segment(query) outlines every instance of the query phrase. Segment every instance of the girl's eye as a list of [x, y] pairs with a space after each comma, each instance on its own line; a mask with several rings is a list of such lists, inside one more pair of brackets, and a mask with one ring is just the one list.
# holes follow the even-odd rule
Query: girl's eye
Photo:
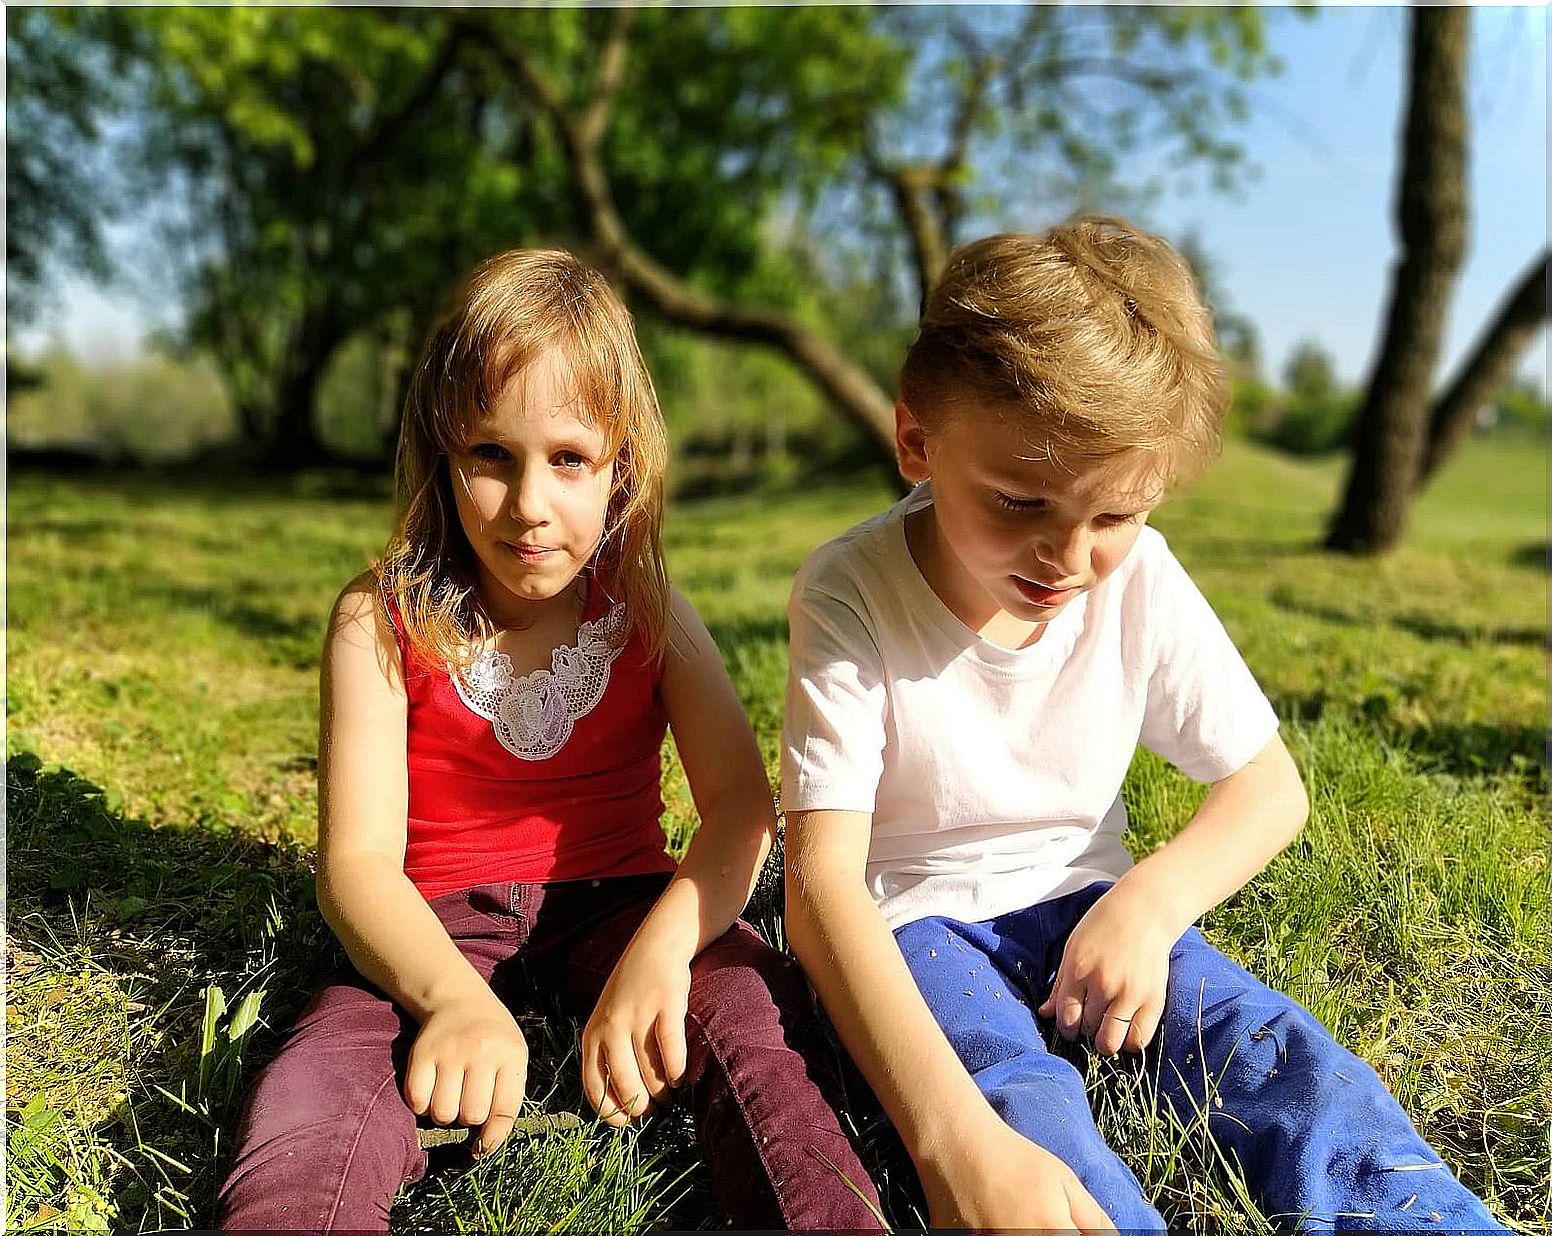
[[997, 503], [1005, 509], [1018, 512], [1029, 512], [1044, 509], [1047, 504], [1045, 498], [1036, 498], [1030, 499], [1014, 497], [999, 491], [994, 494]]
[[1134, 523], [1140, 517], [1140, 513], [1107, 513], [1098, 517], [1098, 522], [1104, 527], [1116, 527]]
[[495, 443], [479, 443], [469, 449], [470, 456], [476, 460], [484, 462], [499, 462], [507, 457], [506, 449]]
[[589, 461], [578, 453], [570, 451], [564, 451], [557, 454], [554, 459], [555, 465], [565, 470], [572, 471], [579, 470], [587, 466]]

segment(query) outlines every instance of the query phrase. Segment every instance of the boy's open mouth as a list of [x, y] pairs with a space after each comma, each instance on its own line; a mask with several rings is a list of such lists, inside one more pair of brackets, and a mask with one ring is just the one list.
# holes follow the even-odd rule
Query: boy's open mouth
[[1015, 575], [1011, 577], [1021, 594], [1033, 604], [1044, 606], [1053, 606], [1065, 603], [1076, 595], [1079, 589], [1075, 587], [1060, 589], [1053, 589]]

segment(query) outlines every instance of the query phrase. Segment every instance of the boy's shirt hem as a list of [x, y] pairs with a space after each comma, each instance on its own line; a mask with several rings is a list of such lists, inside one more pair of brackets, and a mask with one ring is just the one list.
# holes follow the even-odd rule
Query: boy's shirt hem
[[1128, 822], [1119, 789], [1137, 745], [1146, 745], [1198, 781], [1216, 781], [1244, 766], [1277, 731], [1276, 716], [1217, 619], [1156, 530], [1144, 527], [1131, 553], [1109, 578], [1059, 612], [1036, 644], [1013, 651], [985, 641], [954, 617], [920, 574], [905, 542], [905, 515], [932, 500], [925, 484], [890, 509], [815, 551], [797, 575], [788, 614], [792, 640], [782, 764], [782, 800], [786, 810], [845, 810], [872, 815], [866, 884], [892, 929], [933, 914], [971, 923], [1067, 894], [1098, 880], [1117, 880], [1133, 863], [1120, 838]]

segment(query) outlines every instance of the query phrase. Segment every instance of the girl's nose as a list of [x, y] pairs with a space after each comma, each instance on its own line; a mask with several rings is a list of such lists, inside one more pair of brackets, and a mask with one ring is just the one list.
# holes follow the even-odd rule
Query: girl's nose
[[510, 514], [514, 521], [529, 526], [539, 526], [547, 522], [547, 501], [543, 489], [542, 477], [539, 469], [522, 469], [514, 476], [510, 492]]

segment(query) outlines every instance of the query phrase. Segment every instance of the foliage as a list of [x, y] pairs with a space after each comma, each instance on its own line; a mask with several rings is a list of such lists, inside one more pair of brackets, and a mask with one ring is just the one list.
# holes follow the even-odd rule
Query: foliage
[[1538, 381], [1529, 377], [1523, 377], [1506, 384], [1492, 405], [1487, 424], [1482, 427], [1544, 440], [1552, 423], [1552, 405], [1549, 405], [1546, 392]]
[[[230, 1143], [234, 1099], [336, 956], [310, 900], [318, 644], [331, 597], [383, 540], [387, 489], [322, 472], [265, 482], [216, 476], [55, 478], [19, 472], [11, 475], [8, 619], [8, 1177], [11, 1226], [162, 1228], [208, 1224], [211, 1190]], [[1207, 919], [1209, 935], [1259, 975], [1304, 1001], [1377, 1070], [1462, 1177], [1523, 1231], [1544, 1225], [1549, 1165], [1542, 1116], [1552, 1092], [1543, 1036], [1549, 932], [1544, 818], [1545, 449], [1480, 440], [1469, 444], [1419, 503], [1413, 542], [1379, 565], [1322, 556], [1317, 537], [1338, 480], [1335, 460], [1295, 460], [1234, 442], [1201, 484], [1155, 517], [1220, 614], [1277, 707], [1316, 804], [1307, 833], [1246, 891]], [[668, 523], [670, 566], [714, 632], [774, 772], [786, 662], [782, 604], [803, 555], [888, 500], [877, 483], [818, 484], [806, 473], [799, 488], [677, 504]], [[706, 1222], [705, 1180], [683, 1123], [670, 1120], [638, 1137], [595, 1130], [511, 1148], [470, 1176], [437, 1175], [411, 1193], [395, 1219], [447, 1229], [546, 1228], [580, 1206], [627, 1231]], [[1229, 1179], [1169, 1150], [1179, 1135], [1128, 1106], [1124, 1087], [1097, 1067], [1090, 1081], [1102, 1128], [1177, 1224], [1234, 1234], [1264, 1231]], [[1137, 850], [1157, 845], [1188, 813], [1201, 791], [1158, 761], [1140, 756], [1125, 787]], [[534, 1027], [536, 1097], [553, 1107], [574, 1103], [571, 1025]], [[669, 748], [666, 827], [678, 843], [694, 828], [693, 805]], [[245, 996], [263, 990], [256, 1030], [232, 1024]], [[214, 987], [227, 1006], [205, 1031]]]
[[121, 65], [115, 51], [117, 20], [112, 13], [12, 7], [6, 9], [6, 308], [9, 323], [34, 320], [48, 298], [49, 272], [58, 267], [73, 267], [101, 279], [108, 273], [102, 233], [104, 224], [115, 212], [115, 203], [104, 173], [102, 118], [114, 105]]
[[1291, 453], [1301, 455], [1324, 454], [1352, 445], [1358, 392], [1339, 386], [1330, 355], [1315, 341], [1303, 341], [1295, 347], [1284, 366], [1284, 390], [1280, 399], [1275, 400], [1275, 410], [1261, 410], [1254, 431], [1258, 438]]

